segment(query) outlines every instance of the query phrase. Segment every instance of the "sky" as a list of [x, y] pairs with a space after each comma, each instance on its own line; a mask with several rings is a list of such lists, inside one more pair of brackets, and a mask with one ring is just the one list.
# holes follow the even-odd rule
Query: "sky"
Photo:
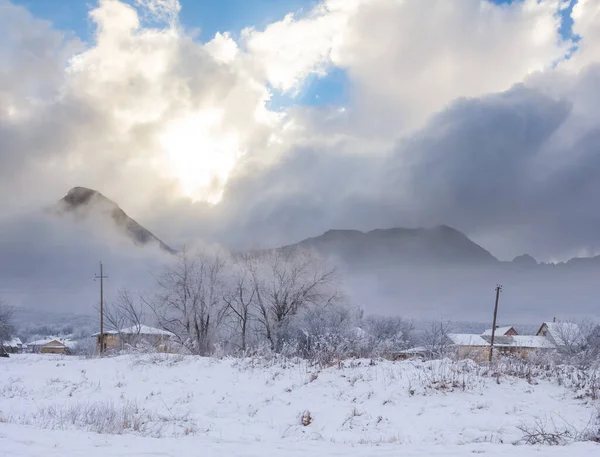
[[449, 1], [359, 0], [287, 1], [99, 0], [80, 1], [0, 0], [0, 229], [4, 235], [0, 248], [21, 246], [31, 259], [79, 253], [88, 263], [102, 254], [87, 246], [75, 245], [71, 226], [60, 228], [40, 214], [76, 185], [98, 189], [171, 246], [201, 241], [241, 248], [287, 244], [336, 228], [361, 229], [447, 225], [457, 228], [504, 260], [526, 252], [545, 261], [600, 254], [600, 218], [596, 201], [600, 191], [600, 2], [593, 0]]

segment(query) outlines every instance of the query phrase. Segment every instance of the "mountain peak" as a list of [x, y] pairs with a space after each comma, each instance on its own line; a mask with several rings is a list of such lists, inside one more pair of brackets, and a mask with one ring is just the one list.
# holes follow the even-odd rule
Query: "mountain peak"
[[98, 191], [85, 187], [78, 186], [70, 189], [66, 195], [66, 196], [61, 199], [62, 202], [72, 209], [89, 204], [93, 200], [102, 201], [116, 207], [118, 206], [116, 203], [106, 197]]
[[525, 266], [533, 266], [538, 265], [538, 263], [533, 257], [528, 254], [522, 254], [522, 255], [515, 257], [512, 261], [513, 263]]
[[[110, 217], [118, 230], [138, 245], [158, 244], [161, 249], [170, 253], [174, 253], [176, 251], [167, 245], [129, 216], [120, 208], [118, 204], [106, 197], [101, 193], [93, 189], [81, 186], [77, 186], [69, 190], [65, 196], [58, 203], [58, 213], [68, 212], [72, 212], [76, 211], [84, 216], [93, 214]], [[83, 213], [80, 212], [85, 209]]]

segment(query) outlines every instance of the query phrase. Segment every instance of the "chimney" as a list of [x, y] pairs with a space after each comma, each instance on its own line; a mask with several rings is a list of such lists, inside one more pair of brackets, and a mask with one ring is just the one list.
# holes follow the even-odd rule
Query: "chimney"
[[555, 324], [556, 320], [556, 317], [553, 317], [553, 321]]

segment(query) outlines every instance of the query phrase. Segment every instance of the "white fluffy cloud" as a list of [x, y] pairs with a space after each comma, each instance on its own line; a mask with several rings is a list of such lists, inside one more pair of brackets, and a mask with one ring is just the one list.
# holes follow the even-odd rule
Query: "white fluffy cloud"
[[452, 2], [444, 0], [427, 0], [415, 2], [400, 0], [358, 0], [347, 2], [327, 0], [305, 17], [295, 18], [291, 15], [261, 31], [246, 31], [246, 48], [264, 69], [267, 80], [274, 86], [284, 90], [297, 89], [309, 74], [324, 72], [333, 64], [348, 71], [358, 110], [370, 113], [361, 120], [379, 135], [389, 135], [390, 125], [395, 122], [395, 131], [420, 125], [427, 117], [458, 97], [473, 97], [504, 90], [521, 81], [532, 72], [547, 69], [564, 56], [569, 46], [558, 34], [560, 0], [527, 0], [507, 5], [498, 5], [479, 0]]

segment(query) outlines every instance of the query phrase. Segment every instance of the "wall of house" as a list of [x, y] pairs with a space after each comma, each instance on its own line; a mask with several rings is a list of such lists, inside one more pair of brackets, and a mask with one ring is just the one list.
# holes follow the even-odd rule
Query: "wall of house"
[[40, 349], [40, 353], [55, 354], [65, 354], [66, 352], [66, 347], [50, 347], [42, 346]]
[[[120, 349], [120, 342], [119, 335], [115, 334], [104, 334], [104, 351], [111, 350], [116, 350]], [[98, 334], [96, 344], [96, 348], [99, 353], [100, 350], [100, 337]]]
[[[134, 347], [143, 343], [152, 346], [159, 352], [172, 352], [169, 343], [169, 338], [163, 335], [147, 335], [125, 334], [120, 335], [116, 334], [105, 334], [104, 341], [105, 350], [119, 350], [125, 346], [130, 346]], [[97, 348], [99, 351], [100, 345], [100, 338], [98, 335], [97, 340]]]
[[481, 362], [489, 359], [489, 347], [469, 346], [460, 346], [457, 351], [457, 355], [459, 359], [470, 359]]

